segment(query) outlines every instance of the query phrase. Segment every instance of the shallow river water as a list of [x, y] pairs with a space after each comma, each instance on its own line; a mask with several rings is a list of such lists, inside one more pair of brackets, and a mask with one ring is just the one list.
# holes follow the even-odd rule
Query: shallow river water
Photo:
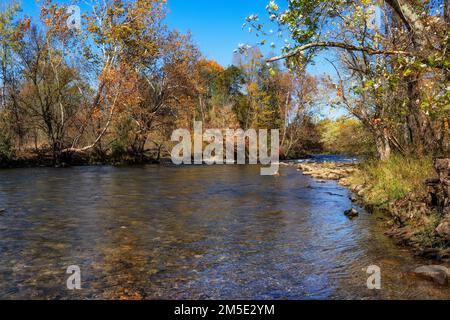
[[[397, 246], [385, 236], [382, 218], [361, 211], [360, 218], [350, 220], [342, 214], [351, 204], [348, 191], [333, 182], [319, 182], [303, 175], [291, 167], [282, 167], [279, 177], [260, 176], [258, 166], [190, 166], [182, 167], [153, 165], [140, 167], [95, 167], [16, 169], [0, 171], [0, 208], [7, 209], [0, 217], [0, 299], [28, 298], [33, 299], [198, 299], [385, 299], [450, 298], [450, 290], [411, 276], [408, 271], [428, 262], [414, 257], [408, 250]], [[71, 291], [66, 288], [66, 268], [72, 265], [80, 266], [82, 290]], [[366, 268], [374, 264], [381, 268], [382, 290], [368, 290]]]

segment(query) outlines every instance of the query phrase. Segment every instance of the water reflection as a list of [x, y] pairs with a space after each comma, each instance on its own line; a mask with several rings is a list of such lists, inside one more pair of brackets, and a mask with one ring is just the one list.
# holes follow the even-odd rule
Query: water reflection
[[[331, 182], [319, 183], [301, 175], [292, 168], [282, 168], [280, 177], [260, 177], [258, 167], [248, 166], [182, 167], [146, 166], [130, 168], [83, 167], [64, 170], [50, 169], [27, 169], [0, 171], [0, 207], [7, 207], [7, 213], [0, 217], [0, 297], [8, 299], [21, 298], [44, 299], [177, 299], [211, 298], [243, 299], [412, 298], [449, 298], [450, 292], [425, 281], [409, 278], [407, 272], [425, 261], [415, 260], [407, 250], [395, 246], [384, 234], [379, 218], [364, 213], [357, 219], [350, 221], [342, 214], [350, 205], [348, 191]], [[382, 291], [367, 291], [365, 269], [374, 263], [382, 268]], [[82, 291], [66, 290], [66, 268], [70, 265], [79, 265], [82, 271]]]

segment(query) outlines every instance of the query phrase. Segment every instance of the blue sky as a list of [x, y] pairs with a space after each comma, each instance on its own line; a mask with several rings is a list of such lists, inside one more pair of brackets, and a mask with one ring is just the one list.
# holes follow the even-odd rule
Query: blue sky
[[[231, 65], [233, 58], [233, 52], [237, 47], [239, 43], [243, 43], [253, 45], [262, 40], [253, 33], [249, 33], [247, 28], [242, 28], [245, 18], [251, 14], [258, 14], [262, 22], [270, 28], [276, 30], [276, 26], [271, 24], [266, 13], [265, 8], [269, 0], [168, 0], [168, 7], [169, 11], [166, 21], [169, 27], [178, 29], [183, 32], [191, 32], [194, 40], [204, 55], [209, 59], [213, 59], [225, 66]], [[21, 2], [24, 14], [37, 18], [39, 14], [38, 6], [35, 0], [24, 0]], [[309, 72], [315, 74], [332, 73], [331, 67], [326, 63], [319, 61], [316, 65], [309, 68]], [[263, 49], [264, 54], [269, 55], [278, 54], [277, 49], [270, 49], [268, 46]], [[269, 44], [272, 41], [278, 44], [282, 43], [284, 39], [279, 39], [275, 36], [271, 39], [267, 39]], [[70, 3], [70, 0], [57, 0], [54, 2], [66, 3]], [[83, 1], [79, 1], [82, 8], [83, 6]]]
[[[225, 66], [230, 65], [233, 60], [233, 52], [237, 47], [239, 43], [244, 43], [253, 45], [261, 41], [263, 38], [257, 38], [254, 33], [249, 33], [247, 28], [242, 28], [245, 18], [251, 14], [258, 14], [262, 22], [270, 29], [276, 30], [276, 26], [270, 23], [265, 8], [270, 0], [168, 0], [169, 13], [167, 18], [167, 22], [169, 26], [184, 32], [190, 31], [195, 42], [207, 58], [216, 60], [221, 64]], [[312, 74], [334, 73], [331, 66], [319, 59], [318, 63], [307, 70]], [[262, 49], [265, 55], [278, 54], [277, 49], [272, 49], [268, 46]], [[275, 37], [268, 39], [268, 43], [273, 42], [280, 44], [285, 40]], [[278, 2], [282, 4], [283, 0]]]
[[[189, 31], [192, 33], [194, 42], [198, 45], [204, 55], [209, 59], [213, 59], [225, 66], [230, 65], [233, 59], [233, 52], [237, 47], [239, 43], [243, 43], [254, 44], [261, 40], [254, 35], [249, 33], [247, 29], [242, 29], [242, 25], [249, 14], [259, 13], [265, 23], [269, 22], [265, 13], [266, 1], [262, 0], [168, 0], [168, 13], [166, 22], [170, 28], [177, 29], [185, 33]], [[24, 14], [37, 18], [39, 14], [38, 6], [35, 0], [22, 0], [21, 3]], [[64, 3], [69, 4], [71, 0], [55, 0], [56, 3]], [[78, 1], [82, 10], [84, 5], [83, 1]], [[274, 50], [266, 50], [265, 53], [267, 54]]]
[[245, 18], [251, 14], [257, 13], [262, 17], [266, 16], [265, 11], [266, 2], [262, 0], [194, 0], [190, 1], [184, 0], [168, 0], [169, 14], [167, 20], [169, 26], [173, 27], [185, 32], [190, 31], [192, 32], [194, 40], [208, 58], [217, 60], [221, 64], [226, 66], [232, 63], [233, 51], [239, 43], [255, 44], [258, 40], [255, 35], [248, 32], [247, 28], [243, 30], [241, 25], [245, 22]]

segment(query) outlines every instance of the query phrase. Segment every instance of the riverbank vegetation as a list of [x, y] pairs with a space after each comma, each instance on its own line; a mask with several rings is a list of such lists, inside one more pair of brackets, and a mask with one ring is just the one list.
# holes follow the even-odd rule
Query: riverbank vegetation
[[[447, 246], [450, 239], [450, 230], [448, 222], [450, 217], [448, 174], [448, 161], [437, 161], [433, 169], [433, 159], [449, 157], [450, 67], [450, 56], [448, 51], [450, 23], [450, 2], [445, 0], [439, 1], [408, 1], [388, 0], [382, 1], [306, 0], [284, 2], [270, 1], [266, 8], [270, 17], [278, 26], [278, 35], [288, 35], [290, 40], [285, 43], [280, 55], [269, 60], [273, 62], [283, 60], [288, 67], [304, 67], [313, 63], [319, 57], [328, 62], [336, 72], [335, 78], [329, 78], [329, 89], [336, 92], [330, 96], [330, 105], [344, 110], [359, 122], [348, 131], [346, 127], [352, 125], [346, 120], [322, 122], [322, 142], [329, 151], [370, 154], [375, 150], [375, 158], [361, 164], [360, 169], [344, 182], [369, 205], [388, 210], [399, 230], [397, 235], [407, 243], [424, 247]], [[256, 14], [248, 16], [248, 24], [261, 35], [268, 35], [267, 28]], [[325, 51], [336, 53], [333, 57], [323, 55]], [[437, 180], [434, 168], [441, 170]], [[430, 181], [425, 185], [426, 178], [435, 178]]]
[[[324, 58], [335, 69], [336, 77], [330, 80], [329, 87], [336, 90], [330, 102], [336, 108], [343, 108], [361, 123], [370, 134], [379, 159], [387, 161], [392, 153], [418, 157], [428, 154], [448, 154], [449, 144], [448, 115], [450, 103], [449, 71], [450, 65], [448, 50], [450, 9], [448, 1], [407, 1], [387, 0], [380, 3], [376, 1], [344, 1], [340, 0], [326, 1], [315, 0], [311, 1], [291, 1], [287, 4], [272, 2], [266, 7], [272, 20], [277, 23], [281, 34], [287, 32], [292, 40], [287, 42], [280, 56], [272, 58], [272, 62], [282, 60], [289, 66], [295, 67], [309, 65], [325, 50], [336, 52], [335, 59]], [[252, 15], [248, 19], [251, 26], [262, 34], [267, 34], [257, 15]]]
[[450, 260], [448, 229], [448, 194], [437, 177], [435, 164], [431, 155], [420, 158], [410, 158], [399, 155], [393, 155], [386, 161], [369, 160], [361, 163], [356, 171], [346, 178], [348, 187], [357, 194], [358, 200], [373, 212], [387, 212], [389, 230], [387, 234], [392, 236], [400, 243], [413, 247], [417, 254], [434, 259]]
[[339, 154], [368, 157], [374, 157], [376, 154], [376, 149], [374, 145], [373, 140], [369, 132], [364, 127], [361, 122], [353, 118], [341, 117], [335, 120], [325, 119], [318, 122], [316, 127], [320, 135], [321, 153]]
[[424, 181], [436, 175], [433, 165], [432, 158], [429, 156], [421, 158], [407, 158], [400, 155], [393, 155], [388, 161], [382, 162], [375, 160], [369, 160], [362, 163], [357, 174], [353, 175], [350, 181], [353, 185], [359, 185], [370, 186], [361, 193], [366, 204], [383, 208], [387, 208], [390, 203], [402, 199], [412, 192], [423, 198], [427, 196], [428, 189]]

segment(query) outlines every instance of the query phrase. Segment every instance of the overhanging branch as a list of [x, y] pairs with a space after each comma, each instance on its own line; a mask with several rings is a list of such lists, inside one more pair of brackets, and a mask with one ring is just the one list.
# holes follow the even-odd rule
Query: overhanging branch
[[267, 62], [273, 62], [289, 58], [298, 55], [302, 54], [303, 51], [314, 48], [318, 47], [339, 48], [351, 51], [357, 51], [364, 52], [370, 55], [411, 55], [411, 53], [406, 51], [396, 50], [379, 50], [367, 47], [350, 45], [350, 44], [339, 42], [326, 41], [328, 42], [315, 42], [304, 45], [297, 48], [291, 52], [285, 55], [273, 57], [267, 60]]

